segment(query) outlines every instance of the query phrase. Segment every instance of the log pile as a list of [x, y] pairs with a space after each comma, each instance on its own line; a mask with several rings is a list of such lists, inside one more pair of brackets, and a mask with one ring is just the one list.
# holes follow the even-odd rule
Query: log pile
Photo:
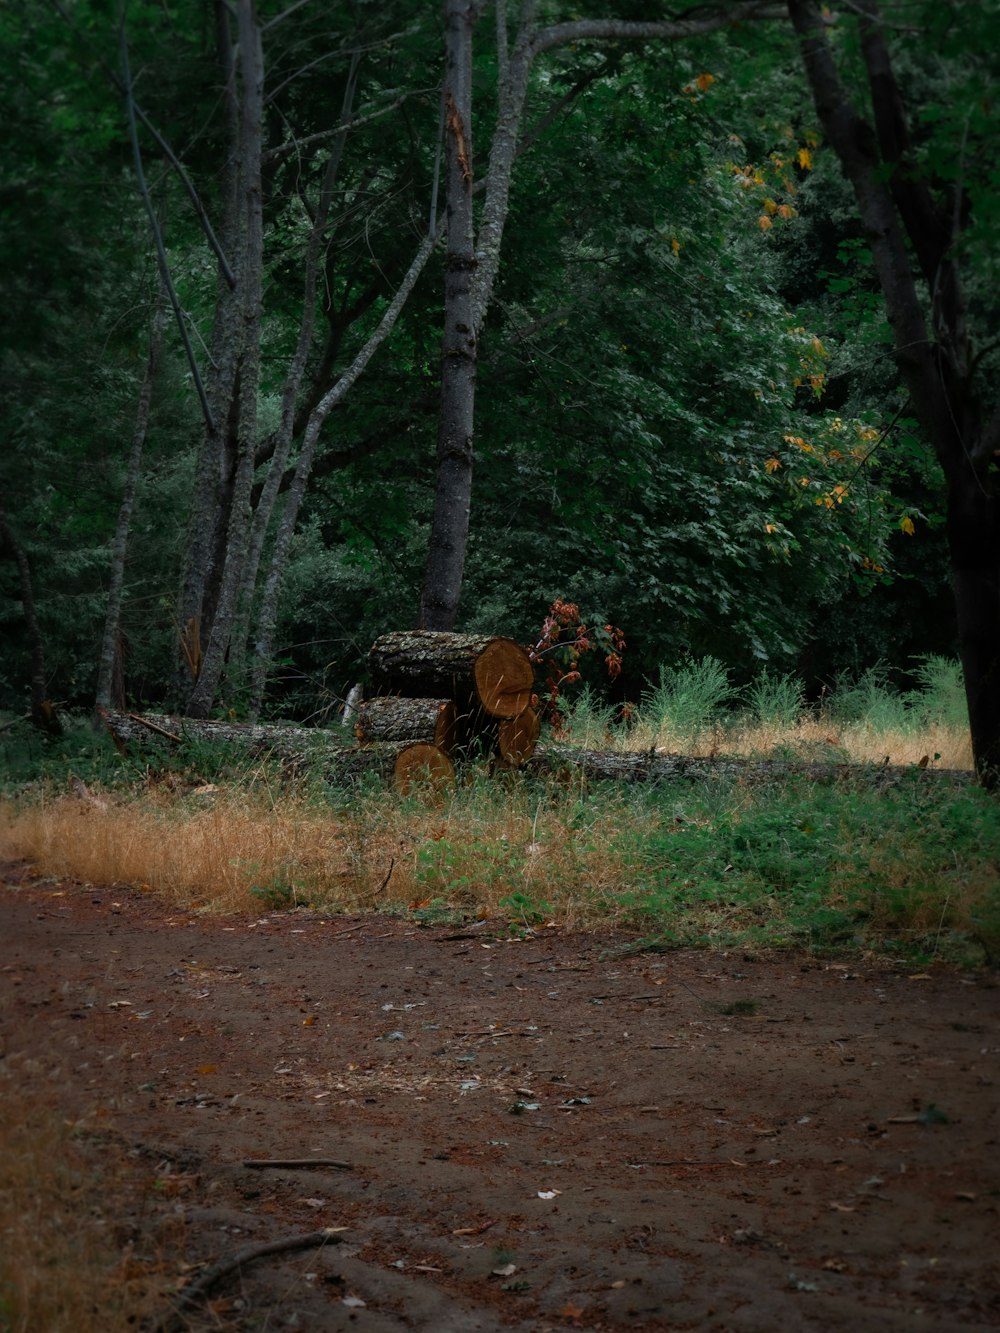
[[526, 650], [508, 638], [422, 631], [388, 633], [375, 642], [368, 657], [374, 695], [359, 705], [355, 725], [356, 746], [322, 729], [273, 724], [255, 725], [103, 710], [102, 717], [120, 751], [136, 745], [174, 747], [185, 741], [225, 742], [250, 759], [273, 758], [294, 770], [318, 767], [331, 781], [351, 781], [371, 772], [390, 780], [404, 794], [425, 783], [437, 790], [455, 782], [455, 760], [488, 755], [503, 768], [517, 768], [531, 760], [541, 727], [533, 706], [534, 668]]
[[[526, 650], [509, 638], [425, 631], [405, 631], [382, 635], [369, 652], [369, 672], [376, 695], [361, 706], [355, 732], [361, 745], [403, 738], [435, 747], [442, 756], [469, 758], [487, 755], [506, 769], [519, 767], [530, 759], [541, 728], [532, 704], [535, 684], [533, 664]], [[411, 756], [402, 756], [394, 778], [402, 788], [407, 783], [406, 766]], [[428, 762], [426, 753], [418, 758], [420, 765]]]

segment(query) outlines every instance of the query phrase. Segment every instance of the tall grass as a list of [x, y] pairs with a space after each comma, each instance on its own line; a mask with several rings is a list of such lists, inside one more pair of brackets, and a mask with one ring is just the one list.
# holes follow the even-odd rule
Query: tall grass
[[[714, 657], [687, 662], [675, 671], [661, 670], [657, 683], [645, 692], [628, 728], [604, 728], [604, 743], [637, 750], [660, 750], [703, 755], [778, 756], [809, 760], [906, 765], [925, 761], [934, 767], [972, 770], [972, 754], [960, 664], [938, 655], [918, 659], [912, 673], [919, 687], [906, 693], [895, 688], [888, 667], [881, 663], [854, 677], [841, 674], [814, 707], [806, 706], [803, 682], [793, 675], [761, 671], [742, 692], [733, 687], [729, 673]], [[591, 745], [595, 727], [580, 728], [570, 710], [568, 726], [572, 740]], [[584, 715], [588, 720], [601, 714], [598, 700], [588, 699]]]
[[0, 804], [0, 854], [29, 861], [45, 874], [104, 884], [126, 884], [190, 911], [259, 913], [312, 906], [327, 913], [406, 912], [419, 921], [486, 918], [500, 931], [537, 926], [551, 919], [573, 927], [627, 929], [676, 946], [898, 953], [904, 956], [1000, 961], [1000, 806], [982, 790], [920, 775], [877, 792], [866, 780], [821, 786], [804, 778], [752, 785], [729, 777], [651, 787], [537, 780], [523, 774], [506, 784], [480, 775], [437, 802], [403, 799], [381, 788], [347, 794], [220, 789], [204, 798], [108, 792], [100, 804], [57, 793]]
[[[519, 773], [501, 781], [474, 770], [453, 793], [430, 803], [400, 798], [378, 784], [337, 792], [321, 785], [292, 787], [263, 763], [211, 770], [211, 755], [161, 759], [152, 771], [124, 762], [86, 736], [73, 756], [69, 739], [48, 752], [46, 775], [0, 800], [0, 856], [30, 861], [41, 873], [94, 883], [131, 885], [189, 910], [262, 912], [312, 906], [327, 912], [408, 912], [423, 921], [477, 915], [526, 929], [552, 918], [578, 927], [619, 926], [677, 943], [731, 947], [876, 949], [920, 955], [1000, 958], [1000, 806], [984, 792], [915, 773], [914, 781], [876, 790], [865, 777], [830, 787], [801, 778], [751, 785], [730, 777], [651, 788], [587, 784], [570, 770], [562, 782]], [[960, 769], [972, 765], [956, 664], [928, 657], [917, 664], [918, 689], [901, 695], [882, 668], [836, 683], [817, 709], [803, 709], [801, 681], [764, 672], [739, 696], [722, 665], [710, 658], [661, 675], [629, 727], [593, 694], [582, 694], [568, 714], [572, 736], [585, 745], [864, 760]]]

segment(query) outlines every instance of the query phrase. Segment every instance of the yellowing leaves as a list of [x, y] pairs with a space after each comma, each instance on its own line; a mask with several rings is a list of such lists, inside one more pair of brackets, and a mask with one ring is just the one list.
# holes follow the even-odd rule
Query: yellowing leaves
[[716, 81], [716, 76], [707, 72], [702, 72], [694, 80], [684, 85], [681, 90], [685, 95], [690, 96], [699, 93], [703, 94], [709, 90]]
[[672, 251], [675, 257], [678, 257], [681, 245], [680, 241], [675, 237], [673, 237], [670, 243]]
[[757, 225], [762, 231], [766, 231], [772, 229], [773, 225], [771, 218], [764, 214], [761, 214], [757, 220]]
[[806, 147], [801, 147], [796, 154], [796, 159], [799, 166], [802, 170], [811, 170], [812, 166], [812, 157], [811, 150]]
[[808, 453], [813, 453], [814, 449], [812, 445], [806, 442], [803, 437], [792, 435], [785, 435], [783, 438], [786, 443], [792, 444], [804, 451]]
[[915, 526], [912, 520], [909, 516], [904, 516], [900, 521], [899, 525], [902, 532], [909, 536], [915, 535]]
[[768, 474], [772, 474], [782, 467], [780, 460], [775, 457], [771, 457], [765, 461], [764, 467]]

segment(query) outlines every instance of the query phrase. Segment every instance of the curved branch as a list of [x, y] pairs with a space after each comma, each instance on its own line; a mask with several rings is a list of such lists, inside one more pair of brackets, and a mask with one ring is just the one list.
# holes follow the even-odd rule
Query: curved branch
[[119, 9], [119, 40], [122, 65], [124, 94], [130, 139], [139, 189], [150, 224], [156, 250], [161, 278], [169, 299], [180, 334], [207, 428], [214, 434], [215, 423], [170, 270], [160, 225], [148, 188], [138, 136], [137, 116], [133, 93], [123, 8]]

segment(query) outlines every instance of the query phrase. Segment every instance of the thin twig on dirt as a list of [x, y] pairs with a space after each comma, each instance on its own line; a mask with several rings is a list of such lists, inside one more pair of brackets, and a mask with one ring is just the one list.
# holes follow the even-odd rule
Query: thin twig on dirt
[[245, 1159], [242, 1164], [246, 1168], [300, 1169], [317, 1168], [334, 1168], [348, 1170], [353, 1169], [353, 1163], [336, 1159]]
[[341, 930], [333, 932], [334, 937], [340, 937], [352, 934], [364, 928], [366, 923], [362, 922], [354, 926]]
[[150, 1333], [175, 1333], [186, 1324], [186, 1314], [222, 1279], [259, 1258], [342, 1242], [343, 1238], [336, 1229], [327, 1228], [322, 1230], [247, 1247], [237, 1252], [228, 1259], [222, 1260], [205, 1270], [203, 1274], [180, 1294], [169, 1311], [154, 1323]]
[[753, 1166], [763, 1167], [770, 1164], [764, 1161], [754, 1162], [743, 1162], [733, 1159], [722, 1161], [693, 1161], [680, 1159], [676, 1160], [627, 1161], [626, 1165], [633, 1168], [640, 1167], [661, 1167], [666, 1168], [679, 1167], [705, 1169], [723, 1169], [729, 1167], [745, 1168]]

